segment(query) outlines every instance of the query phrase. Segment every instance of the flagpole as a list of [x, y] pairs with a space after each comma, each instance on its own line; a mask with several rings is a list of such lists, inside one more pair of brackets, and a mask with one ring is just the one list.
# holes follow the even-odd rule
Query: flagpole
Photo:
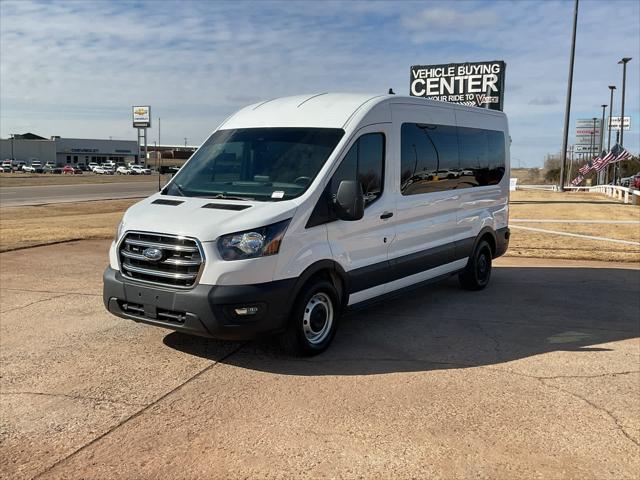
[[568, 135], [570, 115], [572, 88], [574, 65], [575, 56], [576, 36], [579, 0], [575, 0], [571, 50], [569, 66], [569, 72], [567, 88], [567, 94], [565, 111], [564, 126], [562, 151], [562, 159], [560, 175], [560, 183], [559, 187], [560, 191], [564, 191], [565, 174], [566, 164], [566, 153], [568, 141]]
[[[617, 87], [614, 85], [607, 86], [610, 90], [609, 118], [608, 127], [608, 135], [607, 152], [611, 151], [611, 144], [610, 146], [611, 138], [611, 125], [612, 119], [613, 99], [614, 91]], [[605, 183], [608, 183], [609, 175], [609, 170], [608, 166], [605, 171]]]

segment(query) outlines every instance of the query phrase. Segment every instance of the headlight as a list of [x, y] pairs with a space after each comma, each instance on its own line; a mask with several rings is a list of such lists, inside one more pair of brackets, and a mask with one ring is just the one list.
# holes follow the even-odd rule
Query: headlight
[[117, 242], [121, 236], [123, 232], [124, 228], [124, 224], [121, 220], [117, 227], [116, 231], [115, 240]]
[[290, 222], [290, 219], [267, 226], [222, 236], [218, 241], [218, 248], [221, 255], [224, 260], [234, 260], [247, 259], [273, 255], [277, 254], [284, 234]]

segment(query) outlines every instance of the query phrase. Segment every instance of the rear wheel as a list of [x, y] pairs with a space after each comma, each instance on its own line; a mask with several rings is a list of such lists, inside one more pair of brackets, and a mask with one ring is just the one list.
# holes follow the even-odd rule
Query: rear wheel
[[334, 337], [337, 327], [340, 310], [338, 293], [332, 283], [326, 280], [319, 280], [304, 287], [297, 298], [289, 320], [288, 328], [282, 338], [283, 346], [287, 352], [295, 355], [308, 356], [316, 355], [327, 349]]
[[492, 251], [490, 245], [482, 239], [477, 245], [464, 270], [459, 275], [459, 283], [464, 289], [475, 291], [484, 289], [488, 284], [490, 279], [492, 266]]

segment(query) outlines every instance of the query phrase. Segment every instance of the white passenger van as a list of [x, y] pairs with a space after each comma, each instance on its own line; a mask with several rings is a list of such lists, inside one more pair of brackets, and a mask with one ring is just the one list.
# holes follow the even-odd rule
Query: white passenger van
[[287, 346], [299, 354], [315, 355], [327, 348], [335, 334], [341, 312], [350, 307], [457, 273], [462, 287], [471, 290], [483, 289], [489, 282], [492, 259], [503, 254], [508, 246], [509, 139], [506, 115], [501, 112], [396, 95], [320, 94], [274, 99], [246, 107], [225, 120], [162, 191], [134, 205], [125, 213], [110, 251], [110, 266], [104, 274], [104, 303], [111, 313], [126, 318], [191, 334], [224, 339], [246, 339], [263, 333], [280, 332]]

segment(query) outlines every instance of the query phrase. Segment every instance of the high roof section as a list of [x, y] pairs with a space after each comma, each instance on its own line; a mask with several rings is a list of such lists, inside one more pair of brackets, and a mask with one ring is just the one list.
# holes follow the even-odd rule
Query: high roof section
[[270, 100], [245, 107], [229, 118], [225, 122], [220, 128], [226, 129], [241, 128], [274, 127], [294, 126], [307, 127], [343, 128], [349, 119], [360, 109], [368, 109], [380, 101], [393, 96], [385, 95], [378, 95], [335, 93], [321, 93], [322, 94], [285, 97]]
[[389, 104], [409, 104], [428, 105], [432, 107], [477, 112], [482, 111], [483, 115], [504, 116], [503, 112], [436, 101], [418, 97], [395, 95], [352, 94], [347, 93], [322, 93], [318, 94], [286, 97], [278, 98], [251, 105], [242, 109], [227, 119], [219, 128], [224, 129], [272, 127], [305, 127], [328, 128], [346, 128], [349, 121], [358, 122], [366, 118], [367, 122], [375, 123], [391, 121]]

